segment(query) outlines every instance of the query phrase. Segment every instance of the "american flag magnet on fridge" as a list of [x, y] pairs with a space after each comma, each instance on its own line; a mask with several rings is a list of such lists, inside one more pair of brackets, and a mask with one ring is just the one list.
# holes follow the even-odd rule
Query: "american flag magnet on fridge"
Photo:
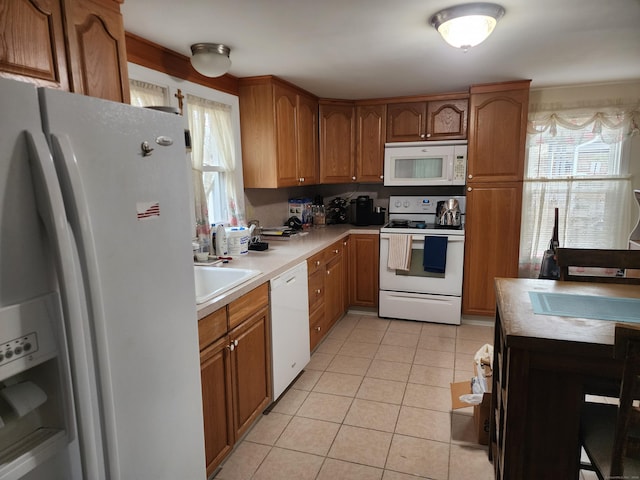
[[160, 216], [160, 211], [159, 202], [137, 202], [136, 206], [137, 212], [137, 220], [143, 220]]

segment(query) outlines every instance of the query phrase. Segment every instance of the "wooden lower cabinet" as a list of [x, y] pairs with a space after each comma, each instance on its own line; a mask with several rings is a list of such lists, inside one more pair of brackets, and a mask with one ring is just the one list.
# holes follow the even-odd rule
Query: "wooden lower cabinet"
[[266, 283], [237, 300], [200, 320], [199, 325], [202, 393], [207, 477], [211, 475], [231, 450], [236, 441], [242, 436], [271, 401], [272, 391], [271, 366], [271, 349], [268, 286]]
[[522, 182], [506, 182], [497, 184], [481, 183], [468, 187], [465, 232], [465, 249], [462, 306], [463, 314], [472, 315], [491, 316], [495, 315], [495, 305], [494, 278], [500, 277], [513, 278], [518, 277], [519, 245], [521, 222]]
[[346, 286], [344, 280], [344, 261], [343, 250], [344, 246], [341, 239], [325, 250], [325, 260], [326, 264], [325, 281], [325, 321], [329, 330], [335, 323], [345, 312], [344, 303], [344, 297], [346, 293]]
[[349, 267], [349, 304], [354, 306], [373, 307], [378, 307], [379, 287], [379, 234], [357, 234], [350, 236]]
[[339, 318], [343, 315], [347, 308], [348, 295], [346, 289], [346, 271], [344, 249], [348, 247], [349, 239], [345, 238], [340, 240], [318, 253], [307, 259], [308, 277], [309, 308], [310, 349], [313, 350]]
[[233, 447], [234, 439], [232, 416], [232, 401], [230, 356], [228, 351], [229, 337], [225, 336], [201, 352], [201, 376], [203, 403], [203, 416], [205, 436], [205, 451], [207, 470], [207, 477], [211, 474]]
[[233, 391], [234, 421], [234, 427], [236, 438], [242, 436], [255, 420], [270, 403], [271, 391], [271, 349], [268, 308], [264, 307], [253, 315], [229, 334], [231, 343], [235, 345], [235, 349], [231, 353], [231, 366]]

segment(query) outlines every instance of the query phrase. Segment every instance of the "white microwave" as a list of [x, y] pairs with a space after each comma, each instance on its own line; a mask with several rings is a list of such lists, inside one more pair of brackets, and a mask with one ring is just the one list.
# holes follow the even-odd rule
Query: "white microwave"
[[384, 165], [384, 186], [428, 186], [465, 185], [466, 181], [467, 157], [467, 142], [463, 140], [443, 142], [434, 141], [426, 142], [397, 142], [385, 144]]

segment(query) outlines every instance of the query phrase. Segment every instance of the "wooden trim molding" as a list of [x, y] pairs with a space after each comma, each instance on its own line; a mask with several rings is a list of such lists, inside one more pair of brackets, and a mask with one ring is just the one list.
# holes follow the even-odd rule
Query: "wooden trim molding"
[[238, 77], [228, 74], [215, 78], [206, 77], [196, 72], [191, 65], [189, 57], [185, 56], [129, 32], [125, 32], [127, 56], [127, 61], [179, 78], [234, 95], [239, 95], [239, 86]]

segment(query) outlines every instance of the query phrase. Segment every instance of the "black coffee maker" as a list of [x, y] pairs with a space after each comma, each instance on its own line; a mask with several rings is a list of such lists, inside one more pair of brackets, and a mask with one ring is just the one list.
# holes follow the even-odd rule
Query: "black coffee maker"
[[364, 195], [362, 196], [358, 196], [355, 202], [355, 214], [352, 223], [359, 226], [366, 226], [371, 225], [372, 221], [373, 213], [373, 200], [368, 196]]

